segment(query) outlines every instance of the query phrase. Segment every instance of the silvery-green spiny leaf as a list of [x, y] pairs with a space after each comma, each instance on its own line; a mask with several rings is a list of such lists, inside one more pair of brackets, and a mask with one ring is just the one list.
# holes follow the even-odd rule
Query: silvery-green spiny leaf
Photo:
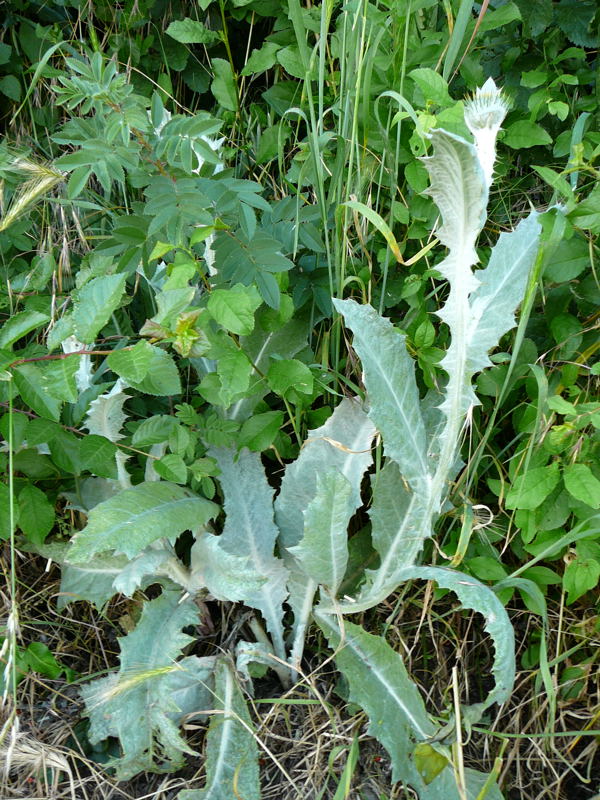
[[184, 790], [179, 793], [178, 800], [232, 800], [238, 798], [245, 800], [260, 800], [260, 790], [257, 745], [252, 732], [251, 721], [246, 704], [232, 667], [226, 659], [219, 659], [215, 671], [215, 687], [212, 708], [219, 712], [212, 716], [207, 736], [206, 779], [204, 788], [197, 790]]
[[[176, 721], [183, 711], [176, 699], [185, 700], [189, 712], [190, 686], [196, 681], [200, 690], [209, 680], [214, 664], [212, 659], [187, 659], [177, 662], [183, 648], [194, 639], [181, 631], [185, 626], [198, 624], [198, 609], [192, 601], [180, 602], [180, 592], [167, 592], [145, 605], [140, 621], [133, 632], [119, 639], [121, 662], [119, 672], [85, 685], [82, 692], [90, 720], [89, 739], [94, 744], [112, 735], [119, 738], [123, 753], [122, 757], [114, 762], [118, 779], [126, 779], [142, 771], [172, 771], [181, 765], [183, 753], [193, 752], [180, 735]], [[209, 699], [199, 697], [200, 711]]]
[[352, 497], [352, 487], [346, 478], [336, 470], [330, 470], [317, 476], [316, 494], [304, 512], [304, 535], [299, 544], [287, 550], [297, 559], [308, 578], [325, 587], [334, 597], [344, 577], [348, 560], [347, 531], [349, 522], [354, 512]]
[[495, 680], [495, 688], [489, 692], [484, 702], [464, 708], [462, 714], [465, 721], [472, 724], [476, 723], [487, 708], [494, 703], [502, 704], [509, 698], [514, 684], [515, 670], [514, 632], [506, 610], [496, 594], [487, 586], [470, 576], [446, 568], [425, 566], [407, 567], [400, 576], [402, 582], [415, 579], [435, 581], [439, 586], [449, 589], [457, 595], [463, 607], [471, 609], [482, 615], [485, 621], [485, 629], [492, 639], [495, 650], [495, 655], [492, 670]]
[[217, 461], [220, 471], [219, 479], [224, 495], [225, 524], [222, 533], [218, 538], [218, 546], [228, 554], [249, 559], [249, 567], [262, 582], [258, 589], [246, 587], [240, 597], [246, 605], [260, 610], [272, 636], [276, 654], [281, 658], [285, 658], [282, 621], [283, 613], [283, 603], [287, 596], [286, 582], [287, 571], [282, 561], [274, 555], [274, 549], [279, 531], [273, 520], [273, 489], [269, 486], [259, 454], [244, 449], [236, 456], [235, 451], [221, 448], [211, 448], [208, 454]]
[[470, 309], [466, 343], [467, 369], [469, 377], [492, 364], [487, 355], [491, 349], [497, 346], [502, 335], [516, 325], [514, 313], [524, 296], [530, 272], [539, 247], [539, 237], [541, 230], [538, 212], [533, 212], [520, 222], [512, 232], [502, 233], [492, 250], [487, 268], [475, 273], [479, 284], [469, 297]]
[[[386, 748], [392, 763], [393, 779], [413, 788], [418, 794], [419, 800], [462, 800], [450, 762], [427, 784], [415, 764], [414, 753], [416, 744], [433, 739], [439, 730], [428, 715], [419, 690], [406, 671], [402, 658], [383, 638], [368, 633], [360, 627], [344, 621], [341, 630], [335, 617], [317, 612], [315, 618], [329, 640], [330, 646], [336, 650], [336, 665], [348, 681], [350, 701], [359, 704], [370, 719], [369, 732]], [[476, 800], [487, 776], [467, 769], [467, 800]], [[501, 800], [502, 796], [495, 782], [490, 788], [489, 797], [493, 800]]]
[[[485, 223], [488, 192], [476, 148], [461, 137], [442, 130], [433, 130], [429, 136], [433, 146], [433, 156], [422, 159], [430, 177], [430, 186], [426, 191], [433, 199], [441, 214], [443, 223], [436, 231], [436, 236], [450, 250], [446, 258], [435, 267], [450, 283], [451, 291], [459, 281], [461, 292], [468, 294], [478, 285], [470, 269], [479, 260], [475, 248], [476, 240]], [[450, 307], [442, 318], [451, 317], [453, 312]]]
[[235, 602], [245, 601], [245, 597], [258, 596], [267, 579], [256, 570], [248, 554], [240, 556], [232, 554], [222, 548], [219, 541], [220, 537], [205, 530], [195, 535], [195, 542], [192, 546], [190, 555], [191, 561], [190, 569], [191, 573], [190, 591], [199, 591], [206, 588], [217, 600]]
[[402, 659], [382, 637], [367, 633], [364, 629], [345, 620], [341, 630], [334, 615], [323, 614], [317, 609], [315, 613], [315, 619], [327, 637], [331, 647], [336, 653], [336, 665], [349, 682], [349, 700], [358, 703], [367, 713], [371, 722], [369, 732], [382, 743], [391, 756], [395, 781], [402, 777], [415, 742], [428, 740], [436, 734], [437, 728], [428, 715], [422, 698], [416, 685], [408, 675]]
[[352, 498], [354, 510], [361, 505], [360, 488], [362, 477], [372, 460], [371, 449], [376, 430], [358, 399], [345, 398], [336, 408], [330, 418], [319, 428], [311, 431], [296, 461], [287, 467], [275, 505], [275, 520], [281, 532], [280, 543], [286, 549], [300, 543], [304, 530], [303, 514], [316, 493], [316, 475], [333, 467], [348, 480], [352, 488]]
[[87, 526], [74, 536], [68, 554], [68, 562], [73, 563], [82, 563], [99, 553], [111, 550], [118, 554], [122, 553], [132, 559], [154, 541], [161, 538], [174, 542], [181, 533], [189, 529], [193, 530], [205, 524], [218, 513], [218, 507], [210, 501], [195, 495], [189, 489], [166, 482], [148, 482], [125, 490], [94, 507], [90, 512]]
[[365, 385], [370, 405], [368, 415], [382, 435], [386, 454], [398, 463], [404, 477], [413, 490], [427, 495], [429, 491], [430, 477], [427, 455], [427, 439], [419, 404], [419, 394], [415, 379], [414, 364], [406, 349], [405, 337], [393, 327], [390, 321], [381, 317], [371, 306], [358, 304], [351, 300], [333, 300], [336, 309], [343, 314], [345, 323], [354, 333], [353, 346], [361, 360]]
[[149, 548], [125, 565], [114, 581], [114, 590], [131, 598], [137, 589], [147, 584], [148, 580], [152, 581], [153, 576], [166, 575], [165, 566], [168, 561], [176, 558], [174, 553], [162, 548], [158, 549]]
[[81, 564], [62, 563], [61, 574], [60, 592], [57, 598], [57, 607], [60, 611], [70, 603], [81, 600], [86, 600], [100, 609], [120, 590], [115, 588], [114, 583], [128, 563], [126, 557], [104, 554], [99, 554], [92, 559]]
[[381, 575], [390, 575], [402, 567], [414, 564], [422, 549], [425, 539], [431, 535], [431, 515], [428, 509], [427, 499], [412, 491], [403, 483], [399, 468], [395, 462], [389, 460], [380, 471], [372, 479], [373, 497], [369, 515], [371, 519], [373, 545], [380, 555], [380, 567], [378, 571]]
[[[112, 442], [116, 442], [124, 437], [120, 431], [127, 417], [122, 407], [129, 396], [122, 390], [126, 387], [119, 377], [115, 383], [111, 390], [101, 395], [91, 402], [83, 427], [87, 428], [90, 434], [103, 436]], [[116, 456], [118, 474], [120, 483], [123, 488], [129, 488], [131, 484], [129, 476], [125, 468], [125, 463], [129, 456], [122, 451], [117, 451]]]
[[250, 674], [249, 665], [253, 663], [263, 665], [273, 669], [275, 662], [272, 654], [267, 645], [261, 642], [257, 642], [240, 641], [236, 644], [235, 651], [235, 662], [236, 670], [249, 685], [248, 691], [252, 685], [252, 675]]

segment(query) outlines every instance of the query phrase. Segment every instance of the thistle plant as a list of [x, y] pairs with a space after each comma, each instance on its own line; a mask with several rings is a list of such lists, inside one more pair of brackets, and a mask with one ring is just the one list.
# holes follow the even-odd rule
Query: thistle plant
[[[87, 599], [100, 607], [118, 592], [129, 596], [153, 583], [164, 587], [161, 596], [146, 603], [136, 630], [120, 639], [121, 668], [83, 688], [92, 743], [113, 736], [120, 739], [123, 756], [112, 763], [120, 779], [148, 770], [173, 770], [191, 750], [177, 730], [183, 716], [213, 711], [207, 737], [206, 787], [181, 791], [179, 800], [228, 800], [232, 797], [260, 798], [257, 748], [237, 674], [248, 676], [252, 661], [269, 665], [287, 687], [299, 672], [307, 629], [316, 620], [334, 650], [337, 665], [347, 678], [351, 697], [371, 718], [371, 732], [390, 752], [394, 779], [412, 787], [422, 800], [502, 797], [493, 779], [473, 770], [456, 769], [450, 750], [461, 722], [472, 725], [492, 703], [503, 703], [510, 694], [514, 676], [513, 633], [507, 614], [493, 591], [469, 576], [419, 562], [425, 541], [434, 534], [434, 523], [450, 502], [449, 486], [460, 468], [460, 442], [476, 400], [472, 378], [490, 364], [488, 353], [512, 326], [536, 254], [540, 226], [535, 211], [497, 241], [486, 268], [473, 272], [492, 179], [496, 137], [508, 106], [491, 80], [465, 106], [465, 119], [475, 143], [439, 129], [430, 134], [432, 153], [424, 162], [430, 176], [429, 192], [440, 212], [439, 240], [448, 252], [436, 268], [449, 287], [446, 302], [437, 312], [451, 339], [441, 365], [447, 378], [422, 398], [404, 336], [371, 306], [340, 298], [333, 303], [353, 337], [353, 347], [361, 362], [366, 398], [345, 398], [321, 427], [310, 431], [297, 459], [287, 466], [276, 498], [258, 453], [216, 442], [205, 429], [206, 459], [219, 475], [225, 520], [220, 532], [213, 527], [220, 507], [212, 500], [165, 477], [165, 444], [183, 436], [179, 419], [195, 419], [192, 407], [180, 406], [176, 418], [160, 414], [140, 424], [132, 444], [150, 446], [144, 482], [133, 485], [120, 443], [129, 388], [157, 395], [178, 394], [179, 378], [165, 351], [145, 341], [109, 354], [106, 365], [120, 377], [112, 386], [96, 381], [88, 355], [71, 355], [82, 364], [73, 381], [93, 394], [81, 415], [82, 427], [111, 446], [114, 459], [106, 478], [93, 478], [70, 502], [88, 515], [87, 525], [66, 545], [42, 547], [41, 551], [63, 564], [61, 596]], [[343, 617], [377, 606], [407, 580], [432, 580], [456, 593], [463, 606], [481, 612], [495, 648], [495, 687], [481, 704], [462, 709], [444, 725], [431, 717], [401, 658], [388, 644]], [[177, 302], [176, 332], [193, 316], [195, 342], [190, 361], [223, 407], [221, 425], [249, 418], [262, 397], [236, 394], [226, 376], [239, 370], [242, 345], [254, 354], [246, 378], [261, 370], [266, 353], [299, 352], [303, 339], [253, 338], [253, 316], [262, 300], [246, 285], [231, 289], [248, 314], [221, 318], [221, 273], [236, 263], [229, 238], [221, 237], [212, 217], [201, 222], [210, 237], [217, 230], [215, 246], [195, 227], [190, 242], [208, 244], [211, 292], [204, 317], [196, 307], [192, 286], [165, 289], [162, 271], [141, 277], [159, 286], [157, 315], [146, 325], [167, 339], [167, 304]], [[217, 123], [199, 114], [195, 123], [167, 116], [158, 100], [153, 103], [151, 124], [128, 93], [122, 101], [153, 140], [153, 148], [184, 171], [190, 189], [199, 158], [215, 160]], [[125, 291], [125, 275], [104, 273], [81, 283], [70, 322], [50, 334], [65, 350], [92, 343]], [[200, 623], [200, 602], [209, 599], [241, 603], [257, 612], [250, 626], [256, 641], [239, 641], [232, 652], [199, 657], [182, 652], [194, 640], [182, 631]], [[355, 597], [339, 597], [348, 565], [348, 525], [362, 504], [361, 489], [379, 435], [385, 458], [371, 479], [371, 538], [380, 566], [366, 570]], [[162, 205], [168, 239], [157, 243], [153, 255], [176, 246], [189, 252], [186, 225]], [[212, 175], [201, 180], [207, 195], [226, 184], [258, 205], [253, 186], [234, 181], [213, 186]], [[270, 273], [261, 274], [261, 298], [277, 309], [279, 288]], [[187, 530], [194, 538], [186, 563], [176, 554], [176, 541]], [[91, 167], [78, 165], [77, 154], [62, 159], [63, 166], [82, 170], [71, 183], [86, 179]], [[290, 268], [275, 250], [265, 261], [276, 271]], [[191, 127], [199, 151], [189, 149], [180, 128]], [[214, 323], [228, 318], [235, 343]], [[73, 102], [82, 100], [70, 83], [64, 85]], [[153, 179], [156, 192], [166, 185], [161, 175]], [[264, 249], [266, 239], [261, 233], [253, 240]], [[213, 354], [220, 371], [211, 372]], [[118, 80], [109, 70], [105, 80]], [[141, 721], [132, 731], [131, 718]]]

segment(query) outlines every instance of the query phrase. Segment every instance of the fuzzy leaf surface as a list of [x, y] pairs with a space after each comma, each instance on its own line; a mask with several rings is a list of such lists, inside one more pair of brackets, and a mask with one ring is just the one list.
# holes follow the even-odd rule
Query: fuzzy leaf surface
[[316, 494], [304, 513], [304, 536], [300, 543], [289, 551], [300, 563], [307, 576], [317, 583], [327, 587], [334, 596], [345, 574], [348, 558], [348, 524], [354, 512], [352, 500], [352, 487], [346, 478], [336, 470], [331, 470], [322, 475], [318, 473]]
[[178, 794], [178, 800], [232, 800], [235, 796], [247, 800], [260, 800], [260, 792], [257, 745], [252, 732], [251, 721], [245, 701], [236, 679], [233, 668], [226, 659], [220, 659], [215, 669], [215, 687], [212, 707], [219, 712], [212, 716], [207, 737], [206, 781], [205, 788], [198, 790], [184, 790]]
[[209, 455], [215, 459], [220, 469], [219, 479], [224, 493], [224, 507], [226, 518], [222, 534], [218, 538], [218, 544], [225, 552], [238, 557], [249, 557], [249, 568], [255, 571], [257, 579], [264, 579], [258, 589], [245, 589], [242, 598], [245, 604], [260, 611], [272, 636], [278, 656], [284, 657], [285, 651], [283, 640], [283, 603], [287, 596], [286, 582], [287, 572], [282, 560], [273, 554], [279, 532], [273, 517], [273, 490], [268, 484], [259, 454], [243, 449], [237, 457], [234, 451], [221, 448], [209, 449]]
[[352, 501], [354, 510], [361, 505], [360, 488], [362, 477], [372, 460], [371, 447], [376, 428], [357, 399], [344, 398], [323, 426], [311, 431], [297, 459], [286, 468], [280, 492], [275, 502], [275, 520], [281, 532], [280, 542], [286, 549], [299, 543], [304, 533], [304, 512], [317, 493], [317, 473], [334, 468], [347, 479], [352, 488]]
[[68, 554], [69, 563], [81, 563], [93, 558], [99, 552], [111, 551], [132, 558], [157, 539], [165, 538], [172, 542], [186, 529], [195, 529], [206, 524], [218, 511], [217, 506], [211, 502], [195, 495], [188, 489], [166, 482], [151, 482], [142, 483], [100, 503], [90, 511], [87, 526], [73, 538]]
[[361, 360], [364, 374], [364, 380], [370, 403], [369, 417], [382, 435], [386, 452], [400, 467], [404, 477], [415, 491], [428, 492], [430, 479], [427, 457], [427, 440], [425, 427], [421, 414], [413, 361], [406, 350], [405, 337], [394, 328], [390, 321], [380, 316], [371, 306], [358, 304], [351, 300], [333, 300], [335, 307], [344, 317], [345, 323], [354, 333], [353, 346]]
[[82, 687], [82, 693], [90, 720], [89, 739], [93, 744], [111, 736], [119, 737], [123, 753], [122, 757], [112, 762], [119, 780], [131, 777], [141, 771], [172, 771], [181, 765], [184, 753], [193, 753], [179, 732], [176, 720], [183, 710], [177, 704], [178, 692], [181, 699], [181, 673], [187, 672], [184, 683], [189, 691], [190, 680], [203, 684], [209, 680], [213, 667], [213, 659], [204, 660], [196, 659], [177, 662], [182, 650], [193, 638], [182, 632], [183, 627], [198, 624], [198, 609], [192, 601], [180, 602], [179, 592], [165, 592], [156, 599], [145, 604], [140, 621], [133, 632], [119, 639], [121, 655], [119, 671]]

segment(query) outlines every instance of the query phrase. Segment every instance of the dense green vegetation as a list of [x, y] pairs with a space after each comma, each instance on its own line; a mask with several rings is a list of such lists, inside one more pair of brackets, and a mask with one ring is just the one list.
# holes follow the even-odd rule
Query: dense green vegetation
[[595, 0], [326, 0], [322, 4], [268, 0], [97, 3], [8, 1], [0, 40], [0, 265], [0, 431], [3, 600], [1, 650], [3, 797], [167, 797], [182, 800], [465, 798], [593, 798], [599, 790], [597, 765], [600, 526], [598, 274], [600, 115], [599, 14]]

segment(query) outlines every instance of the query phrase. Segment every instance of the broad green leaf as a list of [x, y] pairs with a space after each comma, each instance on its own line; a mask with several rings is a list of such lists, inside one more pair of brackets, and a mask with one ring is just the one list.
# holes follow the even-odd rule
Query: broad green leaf
[[183, 648], [194, 640], [181, 629], [198, 624], [198, 609], [191, 600], [180, 602], [179, 592], [164, 592], [161, 596], [145, 604], [140, 621], [133, 632], [119, 639], [121, 654], [119, 671], [82, 687], [82, 694], [90, 721], [89, 738], [93, 745], [111, 736], [119, 737], [123, 755], [112, 762], [119, 780], [129, 778], [141, 771], [172, 771], [182, 765], [184, 753], [194, 753], [179, 733], [177, 721], [183, 710], [178, 703], [178, 690], [196, 682], [201, 709], [210, 699], [203, 686], [210, 680], [214, 659], [199, 659], [192, 657], [177, 661]]
[[250, 334], [254, 328], [254, 313], [262, 302], [255, 287], [246, 287], [239, 283], [228, 289], [213, 289], [209, 297], [207, 308], [213, 319], [226, 329], [238, 335], [246, 336]]
[[184, 19], [171, 22], [165, 32], [178, 42], [182, 44], [202, 44], [209, 45], [219, 41], [219, 34], [215, 31], [208, 29], [202, 22], [185, 17]]
[[258, 588], [244, 588], [241, 598], [246, 605], [259, 610], [263, 616], [273, 640], [276, 654], [281, 658], [285, 659], [285, 648], [283, 640], [283, 603], [287, 596], [286, 582], [287, 572], [281, 560], [273, 554], [279, 531], [273, 520], [273, 489], [269, 486], [259, 455], [243, 449], [237, 457], [234, 451], [220, 448], [211, 448], [208, 453], [216, 462], [220, 470], [219, 478], [224, 496], [225, 523], [222, 534], [218, 538], [219, 547], [228, 553], [240, 557], [249, 557], [248, 567], [255, 572], [258, 581], [263, 579]]
[[549, 465], [528, 470], [517, 477], [513, 483], [507, 494], [505, 504], [508, 509], [530, 509], [534, 510], [539, 507], [560, 482], [559, 464], [554, 462]]
[[275, 519], [280, 530], [280, 542], [286, 549], [300, 543], [304, 532], [304, 512], [317, 493], [317, 473], [333, 468], [346, 477], [352, 487], [353, 508], [358, 508], [361, 504], [360, 488], [363, 474], [372, 462], [371, 446], [375, 433], [375, 428], [357, 399], [345, 398], [336, 408], [331, 416], [323, 426], [311, 431], [296, 461], [287, 467], [275, 505]]
[[59, 677], [63, 669], [47, 646], [42, 642], [37, 641], [29, 644], [24, 653], [24, 659], [30, 669], [54, 680]]
[[568, 564], [565, 570], [563, 578], [563, 585], [568, 594], [567, 603], [570, 604], [587, 592], [596, 587], [600, 578], [600, 562], [592, 558], [579, 558], [577, 557]]
[[40, 489], [32, 485], [27, 485], [20, 491], [18, 499], [19, 508], [18, 519], [18, 525], [29, 541], [36, 545], [41, 545], [54, 526], [55, 512], [53, 505], [49, 502], [44, 492]]
[[180, 484], [185, 484], [187, 480], [187, 467], [183, 459], [180, 455], [174, 453], [170, 453], [157, 460], [152, 463], [157, 474], [165, 480]]
[[431, 479], [427, 455], [427, 439], [419, 403], [419, 395], [414, 372], [414, 364], [406, 349], [405, 337], [396, 330], [389, 321], [379, 316], [371, 306], [361, 306], [351, 300], [333, 300], [335, 307], [344, 317], [345, 323], [354, 333], [353, 346], [361, 360], [364, 373], [364, 380], [371, 405], [369, 416], [382, 436], [386, 453], [398, 463], [404, 476], [415, 492], [428, 492]]
[[551, 144], [552, 138], [542, 126], [529, 120], [518, 120], [507, 127], [502, 142], [512, 149], [522, 149], [542, 145]]
[[80, 357], [70, 357], [42, 363], [40, 367], [44, 377], [44, 384], [47, 391], [59, 400], [63, 402], [76, 403], [80, 393], [77, 386], [77, 374], [80, 367]]
[[213, 58], [211, 64], [214, 76], [211, 86], [211, 90], [218, 104], [223, 108], [230, 111], [236, 111], [238, 102], [236, 82], [229, 61], [219, 58]]
[[273, 360], [268, 372], [267, 379], [270, 387], [273, 392], [283, 397], [287, 395], [291, 389], [292, 391], [308, 395], [312, 394], [314, 381], [312, 373], [306, 364], [296, 359]]
[[281, 49], [281, 45], [275, 42], [265, 41], [259, 49], [254, 49], [240, 74], [243, 76], [248, 76], [263, 72], [272, 67], [277, 63], [277, 52]]
[[195, 530], [204, 525], [216, 515], [218, 508], [211, 502], [195, 495], [189, 490], [167, 482], [147, 482], [125, 490], [96, 506], [90, 512], [87, 526], [74, 536], [68, 554], [68, 562], [80, 563], [92, 558], [95, 554], [111, 550], [118, 554], [122, 553], [132, 558], [153, 542], [164, 537], [173, 543], [181, 533], [188, 529]]
[[75, 475], [79, 475], [81, 471], [81, 463], [80, 454], [81, 440], [71, 432], [61, 428], [52, 439], [49, 445], [50, 453], [53, 461], [61, 470]]
[[41, 417], [58, 422], [60, 417], [62, 402], [47, 390], [42, 370], [30, 363], [21, 365], [13, 369], [14, 380], [23, 401], [29, 408]]
[[107, 363], [111, 370], [126, 382], [131, 384], [143, 381], [149, 371], [153, 358], [153, 353], [152, 346], [147, 342], [141, 341], [131, 348], [115, 350], [107, 357]]
[[600, 508], [600, 480], [598, 480], [586, 464], [568, 464], [564, 469], [563, 474], [566, 490], [575, 498], [595, 509]]
[[169, 439], [174, 430], [178, 428], [179, 424], [177, 418], [164, 415], [157, 415], [146, 418], [136, 429], [133, 435], [132, 440], [133, 445], [137, 447], [144, 447], [165, 442]]
[[147, 372], [143, 379], [137, 380], [130, 375], [127, 379], [127, 384], [138, 391], [151, 395], [162, 396], [170, 396], [180, 394], [182, 390], [179, 373], [175, 361], [169, 353], [156, 346], [145, 343], [151, 350]]
[[206, 775], [205, 788], [198, 790], [184, 790], [179, 793], [178, 800], [232, 800], [235, 796], [247, 800], [260, 800], [261, 794], [260, 790], [257, 746], [252, 729], [252, 724], [245, 701], [232, 666], [225, 657], [216, 661], [214, 697], [210, 705], [217, 712], [211, 718], [207, 738]]
[[21, 85], [17, 77], [11, 74], [0, 77], [0, 92], [13, 101], [18, 102], [21, 97]]
[[33, 310], [18, 313], [13, 315], [4, 323], [0, 329], [0, 348], [9, 348], [20, 339], [32, 331], [48, 322], [50, 318], [49, 315]]
[[118, 451], [116, 445], [111, 441], [105, 437], [94, 434], [89, 434], [80, 441], [79, 456], [81, 470], [90, 472], [95, 475], [105, 478], [115, 479], [118, 477], [116, 457]]
[[348, 524], [354, 512], [352, 493], [352, 487], [346, 478], [335, 469], [317, 475], [316, 494], [304, 512], [304, 536], [298, 545], [288, 550], [300, 563], [307, 576], [317, 583], [325, 586], [334, 597], [345, 575], [348, 559]]
[[99, 276], [92, 279], [79, 290], [72, 314], [75, 334], [80, 341], [86, 344], [92, 343], [101, 329], [105, 326], [120, 303], [125, 290], [126, 276], [121, 274]]
[[276, 436], [283, 423], [284, 414], [280, 411], [269, 411], [260, 414], [256, 414], [252, 416], [243, 423], [239, 435], [239, 445], [255, 452], [261, 452], [269, 448]]
[[415, 82], [421, 91], [426, 102], [430, 101], [443, 108], [452, 105], [453, 101], [448, 92], [448, 83], [440, 74], [429, 68], [424, 68], [412, 69], [409, 75]]

